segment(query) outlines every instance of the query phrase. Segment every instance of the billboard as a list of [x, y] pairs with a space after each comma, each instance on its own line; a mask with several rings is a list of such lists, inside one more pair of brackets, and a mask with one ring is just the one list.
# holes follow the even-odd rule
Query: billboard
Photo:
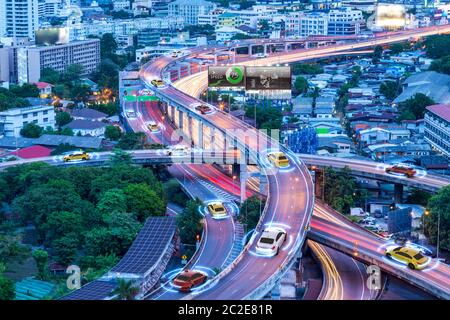
[[208, 66], [208, 87], [212, 88], [229, 87], [245, 87], [245, 66]]
[[53, 27], [55, 28], [49, 28], [37, 29], [35, 32], [35, 41], [36, 45], [46, 46], [58, 44], [65, 44], [69, 42], [69, 34], [67, 29], [65, 28]]
[[401, 28], [407, 24], [405, 6], [401, 4], [387, 4], [379, 3], [376, 8], [376, 18], [375, 23], [377, 27], [390, 29]]
[[267, 90], [291, 90], [291, 68], [287, 66], [278, 67], [280, 66], [271, 67], [259, 66], [257, 67], [247, 67], [246, 70], [246, 87], [245, 85], [246, 90], [258, 90], [262, 91]]

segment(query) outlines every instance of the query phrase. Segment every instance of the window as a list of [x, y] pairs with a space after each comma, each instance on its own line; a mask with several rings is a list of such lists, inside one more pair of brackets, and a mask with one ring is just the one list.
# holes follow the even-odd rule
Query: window
[[48, 118], [44, 118], [43, 121], [44, 123], [48, 122]]
[[47, 115], [48, 114], [48, 110], [46, 110], [42, 112], [44, 113], [42, 114]]
[[28, 114], [23, 114], [23, 119], [24, 119], [28, 118]]
[[38, 120], [36, 119], [32, 121], [34, 122], [33, 123], [37, 124], [38, 122]]
[[33, 112], [33, 117], [39, 116], [38, 115], [38, 113], [37, 112]]

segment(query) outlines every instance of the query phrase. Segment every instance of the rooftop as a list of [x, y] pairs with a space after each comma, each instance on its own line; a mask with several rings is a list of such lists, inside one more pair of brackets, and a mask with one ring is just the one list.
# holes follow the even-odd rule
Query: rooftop
[[76, 129], [87, 130], [92, 130], [102, 128], [106, 126], [106, 124], [102, 122], [98, 121], [86, 120], [77, 119], [64, 126], [64, 128]]
[[93, 109], [87, 108], [82, 108], [84, 109], [79, 109], [73, 110], [71, 114], [73, 117], [80, 118], [93, 119], [106, 118], [108, 115], [104, 113]]
[[36, 144], [47, 146], [57, 146], [61, 144], [68, 144], [78, 148], [83, 148], [96, 149], [100, 148], [103, 140], [102, 138], [94, 137], [81, 137], [75, 136], [57, 135], [53, 135], [45, 134], [40, 137], [36, 139], [30, 139]]
[[437, 105], [428, 106], [426, 109], [430, 112], [436, 115], [445, 120], [450, 122], [450, 105], [442, 104], [435, 104]]
[[51, 149], [39, 145], [36, 145], [28, 147], [9, 153], [12, 155], [22, 159], [31, 159], [36, 158], [47, 157], [51, 155]]

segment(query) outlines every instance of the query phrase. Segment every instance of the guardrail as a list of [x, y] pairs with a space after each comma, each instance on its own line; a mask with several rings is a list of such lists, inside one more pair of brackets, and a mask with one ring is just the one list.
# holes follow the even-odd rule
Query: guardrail
[[[415, 286], [441, 299], [450, 300], [450, 291], [438, 287], [429, 283], [426, 279], [414, 276], [410, 271], [408, 272], [403, 269], [394, 267], [384, 262], [378, 257], [365, 251], [360, 249], [358, 252], [358, 256], [353, 258], [371, 264], [378, 265], [382, 270]], [[350, 244], [346, 244], [334, 239], [331, 241], [319, 233], [312, 231], [308, 232], [308, 238], [312, 240], [353, 256], [353, 246]]]

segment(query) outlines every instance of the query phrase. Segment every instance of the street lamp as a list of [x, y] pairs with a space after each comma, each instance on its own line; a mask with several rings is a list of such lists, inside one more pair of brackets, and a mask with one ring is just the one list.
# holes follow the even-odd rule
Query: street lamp
[[[440, 241], [440, 212], [438, 212], [438, 216], [437, 235], [436, 254], [436, 258], [439, 259]], [[424, 216], [428, 216], [430, 213], [429, 209], [425, 210], [423, 217]], [[424, 222], [423, 224], [423, 233], [424, 231]]]

